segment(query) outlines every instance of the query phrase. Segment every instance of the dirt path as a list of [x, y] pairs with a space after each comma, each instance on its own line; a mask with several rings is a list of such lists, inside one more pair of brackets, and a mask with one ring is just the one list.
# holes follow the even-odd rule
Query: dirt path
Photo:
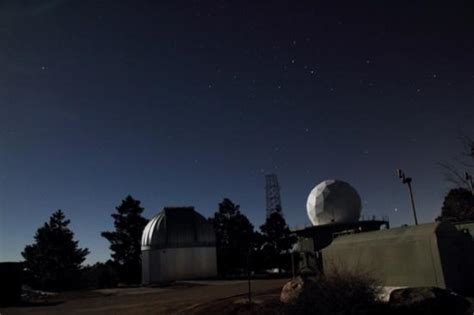
[[[109, 291], [81, 293], [69, 293], [59, 297], [64, 299], [64, 303], [51, 306], [17, 307], [13, 307], [0, 310], [2, 315], [15, 314], [178, 314], [186, 314], [193, 313], [213, 303], [222, 303], [222, 299], [247, 294], [247, 281], [212, 281], [205, 283], [179, 284], [165, 288], [152, 289], [148, 288], [118, 289]], [[283, 279], [274, 279], [270, 280], [252, 280], [252, 290], [255, 295], [281, 288], [287, 280]]]

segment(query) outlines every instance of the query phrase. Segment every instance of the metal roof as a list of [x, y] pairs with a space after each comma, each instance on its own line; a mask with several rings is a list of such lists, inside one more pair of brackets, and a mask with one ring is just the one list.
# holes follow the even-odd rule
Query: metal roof
[[215, 234], [212, 226], [202, 215], [195, 211], [193, 207], [166, 207], [148, 222], [142, 234], [141, 246], [142, 250], [183, 247], [196, 247], [215, 246]]
[[393, 228], [385, 230], [373, 231], [342, 236], [335, 239], [332, 243], [343, 243], [348, 242], [352, 243], [363, 242], [373, 243], [377, 241], [387, 241], [418, 240], [426, 239], [437, 236], [438, 237], [449, 237], [459, 235], [459, 231], [449, 222], [436, 222], [432, 223], [427, 223], [416, 225]]

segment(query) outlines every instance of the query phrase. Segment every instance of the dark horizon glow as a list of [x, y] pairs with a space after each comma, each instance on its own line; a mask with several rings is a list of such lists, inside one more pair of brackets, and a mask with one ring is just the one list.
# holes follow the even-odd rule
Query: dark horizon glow
[[32, 243], [34, 234], [56, 209], [63, 209], [81, 246], [91, 249], [86, 263], [109, 259], [108, 243], [99, 232], [112, 229], [111, 213], [128, 194], [141, 201], [148, 219], [166, 206], [191, 205], [208, 218], [225, 196], [238, 204], [257, 229], [265, 219], [264, 173], [277, 173], [282, 187], [283, 212], [291, 228], [309, 225], [305, 207], [307, 195], [316, 184], [330, 177], [345, 180], [357, 189], [362, 198], [365, 217], [388, 215], [392, 226], [413, 223], [407, 188], [401, 184], [394, 171], [400, 167], [412, 178], [419, 223], [430, 222], [439, 214], [443, 198], [449, 187], [437, 162], [454, 159], [461, 150], [459, 135], [474, 136], [474, 47], [472, 43], [474, 16], [469, 2], [437, 7], [411, 3], [406, 5], [335, 6], [285, 1], [245, 4], [235, 1], [190, 1], [165, 3], [126, 1], [46, 1], [20, 2], [12, 0], [0, 2], [0, 132], [0, 260], [20, 260], [24, 245]]

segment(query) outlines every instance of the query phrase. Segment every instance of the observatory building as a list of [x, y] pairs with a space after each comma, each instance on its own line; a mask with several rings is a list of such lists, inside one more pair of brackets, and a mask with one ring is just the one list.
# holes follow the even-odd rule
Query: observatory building
[[323, 268], [323, 263], [321, 254], [321, 250], [329, 245], [338, 235], [349, 234], [379, 230], [383, 228], [389, 229], [389, 224], [387, 220], [359, 220], [361, 213], [361, 199], [358, 193], [351, 185], [344, 181], [331, 179], [332, 180], [326, 180], [315, 186], [310, 193], [307, 200], [307, 214], [313, 226], [294, 231], [298, 238], [298, 250], [300, 254], [300, 264], [299, 268], [301, 272], [321, 272]]
[[470, 235], [457, 230], [450, 222], [436, 222], [411, 226], [406, 226], [390, 229], [337, 237], [331, 244], [322, 250], [323, 268], [325, 273], [331, 273], [335, 270], [360, 270], [367, 272], [387, 286], [407, 286], [411, 287], [432, 286], [451, 289], [462, 292], [466, 292], [473, 289], [472, 285], [474, 281], [474, 243]]
[[356, 190], [346, 182], [338, 180], [326, 180], [316, 186], [310, 193], [307, 200], [307, 210], [309, 218], [313, 225], [315, 226], [332, 223], [352, 223], [358, 221], [361, 213], [361, 200]]
[[337, 180], [328, 180], [319, 184], [310, 192], [307, 202], [307, 213], [313, 226], [293, 232], [298, 236], [299, 268], [300, 273], [322, 272], [326, 274], [348, 270], [368, 272], [385, 286], [434, 286], [462, 291], [470, 290], [474, 281], [474, 244], [471, 232], [472, 222], [467, 222], [455, 226], [448, 222], [438, 222], [390, 229], [388, 220], [359, 220], [361, 209], [360, 197], [354, 188], [347, 183]]
[[192, 207], [165, 207], [161, 212], [151, 219], [144, 229], [141, 242], [142, 258], [142, 284], [163, 283], [183, 279], [191, 279], [213, 277], [217, 275], [215, 235], [212, 225]]

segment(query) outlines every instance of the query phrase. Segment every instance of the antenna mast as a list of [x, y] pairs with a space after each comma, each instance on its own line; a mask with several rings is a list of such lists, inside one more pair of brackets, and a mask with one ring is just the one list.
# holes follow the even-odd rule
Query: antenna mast
[[280, 187], [277, 176], [276, 174], [269, 174], [265, 176], [266, 187], [265, 185], [266, 195], [266, 214], [268, 218], [272, 213], [277, 212], [282, 214], [282, 210], [280, 192]]

